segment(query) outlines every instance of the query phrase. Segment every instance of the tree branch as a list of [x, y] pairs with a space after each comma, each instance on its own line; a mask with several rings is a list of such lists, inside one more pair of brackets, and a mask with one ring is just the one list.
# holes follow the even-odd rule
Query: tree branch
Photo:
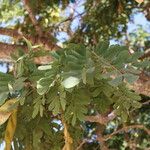
[[66, 22], [70, 21], [70, 22], [79, 17], [80, 17], [86, 13], [85, 12], [78, 14], [75, 16], [70, 16], [64, 20], [63, 20], [54, 26], [57, 27], [58, 27], [62, 24]]
[[0, 60], [7, 62], [12, 62], [11, 55], [10, 57], [11, 53], [13, 53], [17, 50], [15, 49], [19, 49], [20, 48], [25, 50], [26, 52], [27, 50], [28, 49], [24, 46], [15, 45], [11, 44], [6, 44], [5, 42], [5, 44], [0, 42]]
[[[24, 0], [25, 9], [26, 9], [33, 24], [39, 36], [37, 39], [38, 43], [42, 44], [46, 49], [51, 50], [57, 49], [60, 48], [56, 45], [57, 44], [53, 42], [54, 38], [50, 33], [43, 33], [43, 31], [35, 17], [35, 15], [32, 10], [29, 3], [29, 0]], [[29, 38], [28, 36], [27, 40]], [[33, 41], [33, 40], [34, 39], [30, 40]]]
[[130, 129], [131, 129], [135, 128], [144, 130], [149, 136], [150, 134], [150, 130], [145, 127], [146, 126], [140, 125], [129, 125], [131, 126], [126, 126], [122, 128], [117, 130], [118, 131], [115, 131], [109, 135], [104, 136], [104, 140], [106, 141], [110, 139], [115, 135], [121, 132], [126, 132]]
[[65, 145], [64, 145], [62, 150], [72, 150], [73, 139], [72, 138], [70, 135], [69, 131], [68, 130], [68, 126], [66, 122], [65, 123], [64, 118], [62, 118], [62, 123], [64, 127], [64, 135]]
[[0, 26], [0, 34], [9, 36], [14, 38], [15, 39], [19, 40], [20, 39], [24, 37], [30, 41], [33, 45], [41, 45], [47, 50], [55, 50], [60, 48], [60, 47], [56, 45], [53, 41], [50, 41], [50, 39], [46, 37], [34, 36], [28, 35], [23, 33], [17, 32], [19, 31], [15, 29], [1, 28]]
[[0, 27], [0, 34], [5, 35], [12, 37], [16, 39], [19, 39], [23, 37], [18, 33], [18, 30], [5, 28]]
[[97, 132], [96, 130], [97, 139], [96, 137], [97, 140], [100, 144], [101, 149], [104, 150], [109, 150], [107, 144], [105, 142], [103, 135], [104, 129], [105, 131], [105, 126], [104, 126], [100, 124], [98, 124], [97, 127]]
[[150, 100], [148, 100], [143, 103], [142, 104], [142, 105], [146, 105], [150, 104]]
[[82, 147], [87, 141], [88, 140], [84, 139], [83, 140], [80, 144], [76, 149], [76, 150], [80, 150]]
[[113, 120], [116, 116], [115, 111], [114, 111], [109, 114], [107, 115], [109, 116], [103, 116], [99, 114], [95, 116], [86, 116], [85, 121], [94, 122], [104, 125], [106, 125], [109, 121]]
[[41, 37], [43, 34], [43, 32], [41, 28], [38, 23], [38, 21], [37, 21], [33, 12], [30, 6], [29, 1], [30, 0], [24, 0], [25, 9], [26, 9], [32, 22], [35, 27], [36, 30]]
[[[25, 46], [17, 45], [13, 44], [9, 44], [3, 43], [0, 42], [0, 61], [5, 62], [12, 62], [11, 53], [15, 53], [17, 49], [23, 49], [26, 53], [28, 50], [29, 49]], [[49, 56], [45, 56], [43, 57], [38, 57], [34, 59], [35, 63], [38, 64], [47, 64], [52, 61], [51, 57]]]
[[142, 60], [146, 58], [150, 58], [150, 49], [147, 49], [143, 55], [138, 59], [141, 59]]

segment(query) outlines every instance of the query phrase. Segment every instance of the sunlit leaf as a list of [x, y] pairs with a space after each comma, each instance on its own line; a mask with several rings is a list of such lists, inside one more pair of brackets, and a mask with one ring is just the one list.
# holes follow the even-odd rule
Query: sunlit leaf
[[62, 85], [66, 88], [72, 88], [77, 85], [79, 84], [80, 80], [78, 78], [74, 77], [70, 76], [72, 77], [69, 77], [62, 82]]

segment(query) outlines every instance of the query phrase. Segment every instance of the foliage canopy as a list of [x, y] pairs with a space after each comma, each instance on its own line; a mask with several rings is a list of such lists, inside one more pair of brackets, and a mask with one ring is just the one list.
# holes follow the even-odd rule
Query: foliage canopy
[[[7, 73], [0, 73], [0, 142], [6, 144], [6, 150], [14, 149], [17, 150], [44, 150], [61, 150], [75, 150], [84, 149], [89, 150], [100, 149], [104, 150], [111, 149], [145, 149], [150, 147], [150, 143], [148, 143], [150, 133], [149, 126], [150, 122], [148, 104], [149, 94], [141, 92], [136, 88], [144, 75], [149, 79], [150, 60], [145, 51], [149, 47], [148, 43], [149, 39], [149, 33], [145, 33], [139, 29], [139, 32], [131, 35], [130, 39], [122, 40], [127, 32], [127, 22], [132, 19], [133, 11], [139, 12], [144, 10], [150, 2], [146, 1], [139, 7], [135, 1], [126, 0], [90, 1], [80, 1], [68, 0], [60, 1], [34, 0], [30, 1], [26, 0], [22, 1], [18, 0], [1, 0], [0, 5], [1, 17], [0, 22], [4, 22], [0, 28], [0, 34], [9, 36], [8, 42], [1, 44], [3, 63], [5, 62], [4, 58], [9, 59], [8, 68], [13, 65], [13, 69], [8, 69]], [[58, 46], [60, 34], [66, 33], [67, 40]], [[112, 39], [116, 39], [124, 44], [112, 44], [108, 42]], [[72, 7], [67, 15], [61, 15], [61, 13]], [[73, 22], [79, 21], [79, 25], [74, 29]], [[145, 42], [136, 44], [137, 37]], [[79, 11], [76, 7], [81, 5], [85, 7], [80, 9], [81, 13], [76, 12]], [[149, 80], [146, 84], [149, 92]], [[12, 40], [14, 44], [10, 44]]]

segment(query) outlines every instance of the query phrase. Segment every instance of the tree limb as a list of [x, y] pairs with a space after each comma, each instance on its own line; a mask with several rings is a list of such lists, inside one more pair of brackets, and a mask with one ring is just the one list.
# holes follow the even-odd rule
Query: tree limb
[[9, 36], [14, 38], [18, 40], [19, 39], [23, 37], [18, 33], [18, 30], [14, 29], [4, 28], [0, 27], [0, 34]]
[[23, 33], [19, 33], [17, 30], [13, 29], [0, 28], [0, 34], [7, 35], [12, 37], [16, 39], [19, 39], [23, 37], [27, 38], [28, 40], [32, 42], [32, 44], [39, 44], [43, 46], [46, 50], [55, 50], [60, 48], [61, 47], [57, 46], [55, 42], [53, 41], [54, 39], [50, 33], [43, 33], [42, 29], [38, 23], [38, 22], [35, 17], [35, 15], [32, 10], [29, 3], [29, 0], [24, 0], [25, 9], [26, 9], [33, 24], [38, 34], [38, 36], [31, 36]]
[[150, 58], [150, 49], [147, 49], [143, 55], [138, 59], [141, 59], [142, 60], [146, 58]]
[[122, 128], [117, 130], [118, 131], [115, 131], [109, 135], [104, 136], [104, 140], [106, 141], [113, 137], [115, 135], [121, 132], [126, 132], [130, 129], [131, 129], [135, 128], [144, 130], [149, 136], [150, 134], [150, 130], [145, 127], [146, 126], [140, 125], [129, 125], [131, 126], [126, 126]]
[[82, 147], [87, 141], [88, 140], [84, 139], [83, 140], [80, 144], [75, 150], [80, 150]]
[[13, 54], [16, 50], [17, 49], [21, 48], [19, 49], [25, 49], [23, 50], [27, 51], [27, 47], [23, 46], [16, 45], [12, 44], [8, 44], [0, 42], [0, 60], [7, 62], [12, 62], [11, 55], [12, 52]]
[[0, 34], [9, 36], [13, 38], [18, 40], [24, 37], [30, 41], [33, 45], [41, 45], [45, 48], [43, 49], [50, 50], [55, 50], [60, 48], [60, 47], [56, 45], [53, 41], [50, 41], [50, 39], [46, 37], [34, 36], [28, 35], [24, 33], [18, 32], [19, 31], [15, 29], [1, 28], [0, 26]]
[[[29, 49], [25, 46], [17, 45], [13, 44], [9, 44], [3, 43], [0, 42], [0, 61], [5, 62], [12, 62], [11, 54], [16, 52], [17, 49], [23, 49], [26, 53], [28, 50]], [[51, 57], [49, 56], [45, 56], [43, 57], [38, 57], [34, 59], [35, 63], [38, 64], [47, 64], [52, 61]]]
[[51, 49], [56, 49], [60, 48], [55, 44], [57, 43], [53, 43], [54, 37], [49, 33], [44, 33], [41, 27], [35, 17], [35, 14], [33, 12], [31, 6], [30, 8], [29, 0], [24, 0], [25, 9], [26, 9], [28, 13], [33, 25], [34, 25], [35, 29], [37, 32], [39, 37], [38, 38], [38, 43], [42, 44], [42, 46], [43, 44], [45, 48], [48, 49], [53, 50]]
[[70, 134], [68, 130], [68, 126], [66, 122], [65, 123], [64, 118], [62, 118], [62, 123], [64, 127], [64, 136], [65, 144], [62, 150], [72, 150], [73, 139], [72, 138], [70, 135]]
[[107, 115], [109, 116], [104, 116], [99, 114], [95, 116], [86, 116], [85, 121], [94, 122], [104, 125], [106, 125], [109, 121], [113, 120], [116, 116], [115, 111], [114, 111], [109, 114]]
[[142, 105], [146, 105], [150, 104], [150, 100], [148, 100], [143, 103], [142, 104]]
[[38, 23], [38, 21], [37, 21], [33, 12], [30, 6], [29, 1], [30, 0], [24, 0], [25, 9], [26, 9], [32, 22], [35, 27], [36, 30], [41, 37], [43, 34], [43, 32], [41, 28]]
[[29, 0], [24, 0], [25, 9], [26, 9], [28, 13], [33, 25], [34, 25], [35, 29], [37, 32], [39, 37], [38, 38], [38, 43], [42, 44], [46, 49], [52, 50], [60, 48], [56, 45], [57, 44], [53, 42], [54, 38], [50, 33], [44, 33], [41, 27], [35, 17], [35, 15], [32, 10], [29, 3]]
[[106, 144], [103, 136], [103, 133], [105, 129], [105, 126], [100, 124], [97, 124], [97, 128], [96, 131], [97, 139], [96, 137], [97, 140], [100, 144], [100, 148], [103, 150], [109, 150], [108, 147], [107, 142]]

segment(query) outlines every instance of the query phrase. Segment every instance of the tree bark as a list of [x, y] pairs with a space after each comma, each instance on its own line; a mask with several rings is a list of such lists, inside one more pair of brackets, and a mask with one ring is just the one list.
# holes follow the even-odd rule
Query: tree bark
[[13, 54], [16, 50], [17, 49], [21, 48], [19, 49], [25, 49], [23, 50], [27, 51], [27, 47], [23, 46], [22, 46], [11, 44], [1, 43], [0, 41], [0, 61], [7, 62], [12, 62], [11, 55], [12, 52]]

